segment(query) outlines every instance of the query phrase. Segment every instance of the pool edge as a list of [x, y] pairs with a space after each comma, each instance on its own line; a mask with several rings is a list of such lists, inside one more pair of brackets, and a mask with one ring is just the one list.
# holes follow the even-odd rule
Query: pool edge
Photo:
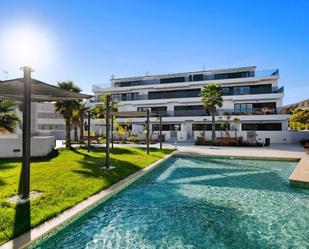
[[93, 195], [59, 214], [59, 215], [44, 222], [38, 226], [19, 236], [9, 241], [2, 245], [0, 245], [0, 249], [9, 249], [24, 248], [41, 239], [45, 236], [54, 231], [76, 217], [79, 216], [118, 193], [158, 166], [165, 161], [176, 154], [177, 150], [174, 150], [169, 154], [151, 164], [146, 167], [139, 170], [109, 187]]

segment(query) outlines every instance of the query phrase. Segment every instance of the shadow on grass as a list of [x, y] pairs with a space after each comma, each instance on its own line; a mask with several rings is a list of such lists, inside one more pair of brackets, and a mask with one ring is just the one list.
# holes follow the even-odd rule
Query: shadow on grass
[[[47, 162], [59, 156], [59, 151], [55, 149], [53, 149], [47, 156], [41, 157], [31, 157], [31, 162]], [[7, 163], [20, 163], [22, 162], [22, 158], [2, 158], [4, 159], [0, 159], [0, 170], [8, 168], [13, 168], [17, 166], [11, 165], [7, 165]]]
[[1, 178], [0, 181], [0, 186], [4, 186], [6, 184], [5, 181], [4, 182]]
[[[30, 200], [29, 200], [24, 203], [17, 204], [15, 208], [15, 213], [13, 229], [13, 238], [15, 238], [20, 235], [24, 233], [29, 231], [31, 228], [31, 219], [30, 204]], [[23, 237], [22, 241], [14, 241], [13, 244], [13, 248], [19, 248], [21, 247], [23, 243], [29, 242], [31, 239], [30, 233], [28, 233]], [[22, 191], [22, 172], [21, 170], [19, 181], [18, 191], [18, 195], [21, 195]]]

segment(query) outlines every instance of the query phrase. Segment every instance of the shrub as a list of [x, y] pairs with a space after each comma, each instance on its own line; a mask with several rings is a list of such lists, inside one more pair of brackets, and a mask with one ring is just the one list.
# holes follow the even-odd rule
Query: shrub
[[209, 141], [206, 140], [201, 137], [197, 137], [197, 140], [195, 141], [195, 145], [199, 145], [218, 146], [235, 146], [254, 147], [262, 147], [263, 145], [262, 143], [256, 142], [252, 143], [246, 142], [244, 142], [242, 137], [234, 138], [235, 137], [223, 138], [217, 138], [215, 142]]
[[104, 144], [106, 142], [105, 138], [101, 137], [100, 136], [97, 140], [98, 143], [100, 144]]
[[203, 137], [199, 137], [198, 135], [196, 142], [195, 140], [195, 145], [207, 145], [205, 144], [206, 142], [206, 141]]
[[137, 143], [138, 141], [138, 136], [136, 135], [130, 135], [127, 140], [129, 143]]

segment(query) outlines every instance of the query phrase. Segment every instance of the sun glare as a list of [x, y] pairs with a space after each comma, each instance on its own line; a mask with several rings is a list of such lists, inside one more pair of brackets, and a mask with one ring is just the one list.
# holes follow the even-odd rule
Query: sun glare
[[1, 35], [1, 45], [2, 55], [8, 62], [13, 64], [17, 66], [23, 66], [25, 65], [37, 68], [51, 61], [52, 54], [51, 49], [51, 45], [50, 41], [47, 36], [44, 32], [35, 27], [29, 26], [20, 26], [8, 30]]

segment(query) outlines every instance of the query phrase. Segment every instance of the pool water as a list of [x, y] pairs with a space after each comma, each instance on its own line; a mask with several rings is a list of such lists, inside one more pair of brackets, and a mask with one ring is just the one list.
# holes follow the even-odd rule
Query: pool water
[[149, 173], [125, 189], [53, 234], [34, 244], [31, 248], [161, 248], [290, 248], [309, 248], [309, 191], [296, 189], [290, 187], [287, 179], [295, 167], [297, 162], [202, 157], [178, 156], [171, 158]]

